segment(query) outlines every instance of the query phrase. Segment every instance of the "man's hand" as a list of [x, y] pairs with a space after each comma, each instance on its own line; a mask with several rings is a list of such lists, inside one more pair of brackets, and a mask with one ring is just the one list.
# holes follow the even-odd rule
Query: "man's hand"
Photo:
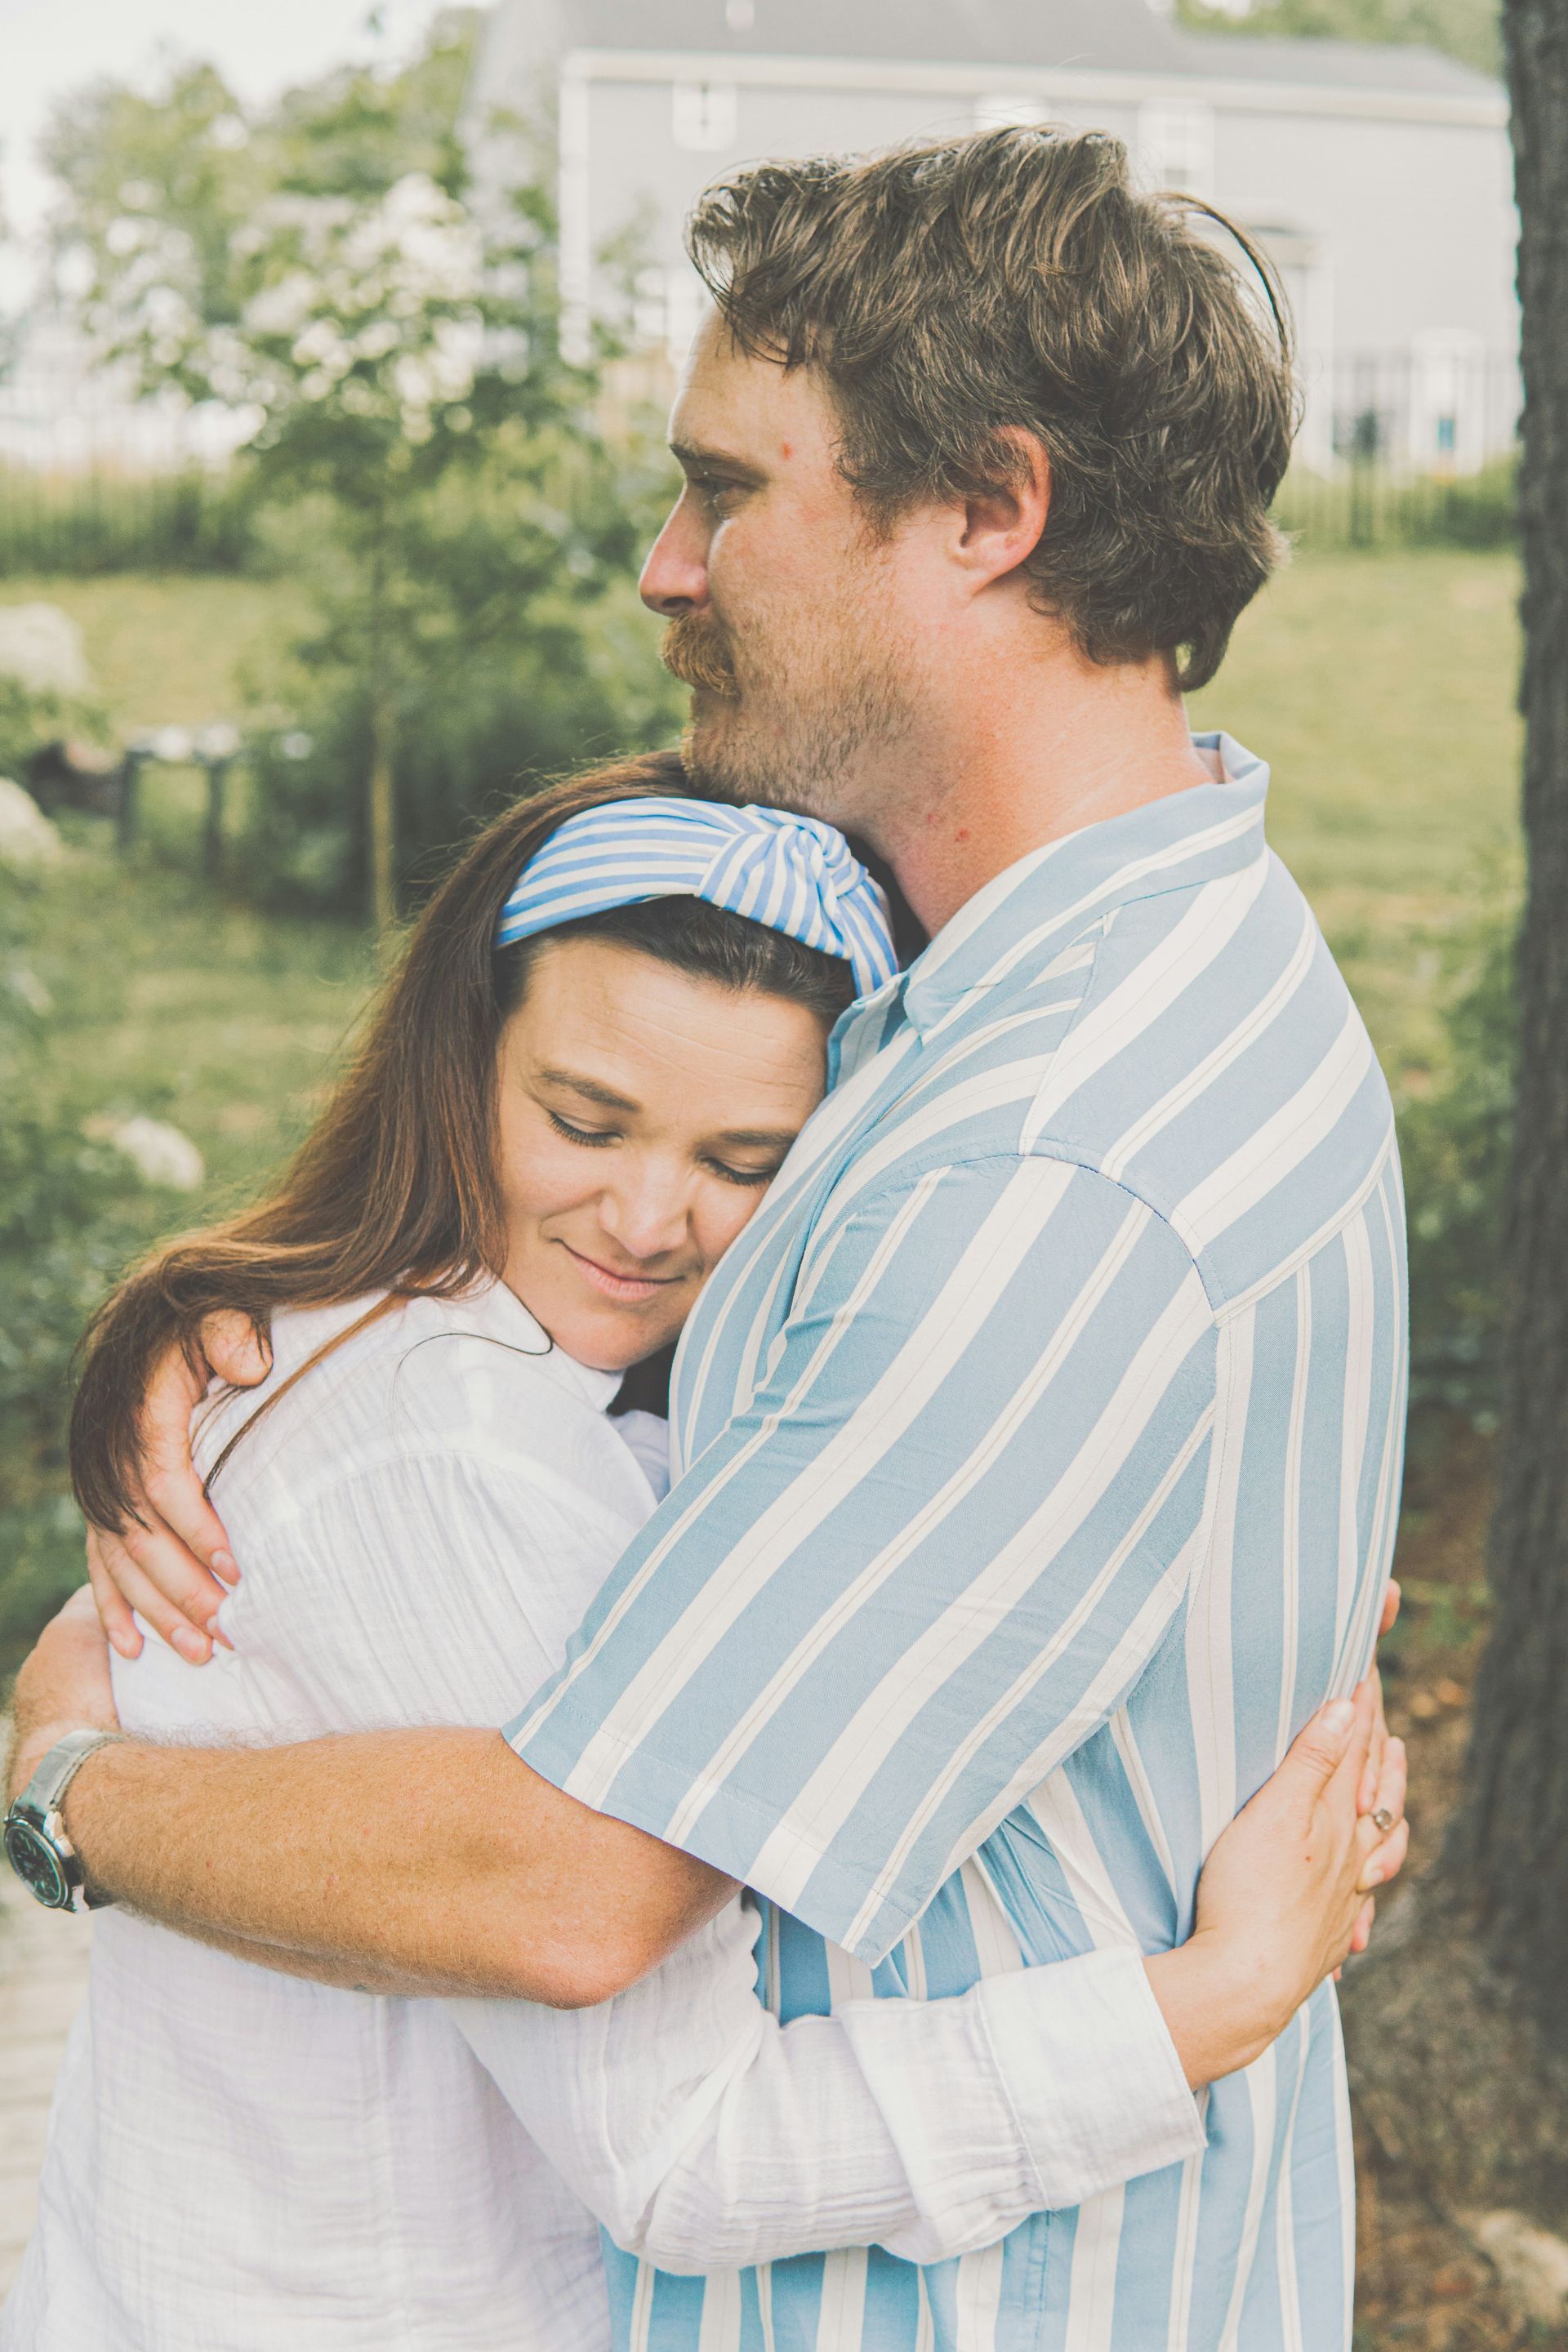
[[240, 1313], [211, 1315], [202, 1323], [193, 1361], [177, 1347], [169, 1348], [153, 1374], [142, 1409], [140, 1524], [120, 1532], [92, 1529], [88, 1543], [88, 1570], [104, 1631], [116, 1650], [128, 1659], [138, 1655], [142, 1642], [132, 1612], [137, 1612], [188, 1662], [200, 1664], [211, 1658], [214, 1640], [226, 1640], [215, 1622], [223, 1599], [240, 1575], [220, 1519], [212, 1509], [192, 1462], [189, 1433], [191, 1417], [214, 1375], [238, 1389], [254, 1387], [266, 1378], [272, 1358], [265, 1337]]
[[108, 1648], [89, 1590], [80, 1587], [47, 1626], [17, 1677], [13, 1707], [13, 1734], [8, 1772], [7, 1803], [16, 1799], [50, 1748], [68, 1731], [85, 1727], [119, 1728], [110, 1680]]

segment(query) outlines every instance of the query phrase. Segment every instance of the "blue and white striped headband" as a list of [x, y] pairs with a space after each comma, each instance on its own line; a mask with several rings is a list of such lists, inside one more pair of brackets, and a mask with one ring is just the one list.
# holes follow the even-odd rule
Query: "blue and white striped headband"
[[523, 870], [500, 917], [495, 945], [501, 948], [608, 909], [672, 897], [692, 897], [774, 929], [809, 947], [850, 962], [858, 996], [865, 996], [894, 977], [898, 965], [886, 897], [835, 827], [767, 807], [736, 807], [674, 798], [646, 798], [609, 803], [565, 820]]

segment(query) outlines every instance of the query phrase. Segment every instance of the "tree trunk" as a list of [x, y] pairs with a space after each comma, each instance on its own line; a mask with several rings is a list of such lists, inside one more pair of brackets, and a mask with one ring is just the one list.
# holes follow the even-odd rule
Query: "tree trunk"
[[1456, 1884], [1473, 1897], [1493, 1962], [1514, 1981], [1548, 2032], [1563, 2033], [1568, 2015], [1562, 1988], [1568, 1954], [1568, 0], [1507, 0], [1504, 20], [1514, 122], [1525, 398], [1521, 484], [1524, 576], [1525, 827], [1530, 873], [1519, 948], [1520, 1068], [1510, 1202], [1511, 1317], [1508, 1337], [1491, 1571], [1496, 1613], [1477, 1689], [1468, 1809], [1456, 1825], [1450, 1861]]
[[1511, 1295], [1490, 1564], [1495, 1612], [1476, 1691], [1466, 1796], [1438, 1868], [1411, 1893], [1397, 1892], [1367, 1958], [1346, 1972], [1344, 2014], [1352, 2081], [1361, 2116], [1389, 2159], [1411, 2171], [1447, 2213], [1488, 2248], [1522, 2215], [1558, 2234], [1554, 2263], [1568, 2259], [1568, 0], [1505, 0], [1504, 19], [1516, 151], [1525, 398], [1521, 479], [1526, 654], [1521, 694], [1527, 733], [1523, 807], [1530, 870], [1518, 956], [1520, 1054], [1509, 1241]]

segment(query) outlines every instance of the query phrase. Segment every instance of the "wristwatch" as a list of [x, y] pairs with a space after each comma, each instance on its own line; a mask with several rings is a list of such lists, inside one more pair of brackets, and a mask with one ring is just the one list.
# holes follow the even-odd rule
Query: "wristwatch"
[[75, 1895], [79, 1889], [89, 1908], [100, 1907], [98, 1899], [86, 1890], [81, 1863], [66, 1834], [60, 1808], [70, 1781], [85, 1761], [100, 1748], [124, 1736], [118, 1732], [86, 1727], [66, 1735], [47, 1752], [26, 1787], [5, 1815], [4, 1836], [5, 1853], [16, 1875], [44, 1907], [75, 1912]]

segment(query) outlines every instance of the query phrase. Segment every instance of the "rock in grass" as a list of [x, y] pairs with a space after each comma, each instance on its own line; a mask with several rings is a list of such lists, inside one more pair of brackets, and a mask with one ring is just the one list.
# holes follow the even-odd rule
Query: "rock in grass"
[[1470, 2233], [1496, 2267], [1507, 2300], [1526, 2324], [1557, 2327], [1568, 2315], [1568, 2242], [1536, 2227], [1518, 2212], [1500, 2210], [1469, 2220]]
[[64, 854], [60, 838], [53, 823], [46, 817], [24, 788], [10, 779], [0, 777], [0, 862], [16, 869], [35, 869], [58, 864]]

